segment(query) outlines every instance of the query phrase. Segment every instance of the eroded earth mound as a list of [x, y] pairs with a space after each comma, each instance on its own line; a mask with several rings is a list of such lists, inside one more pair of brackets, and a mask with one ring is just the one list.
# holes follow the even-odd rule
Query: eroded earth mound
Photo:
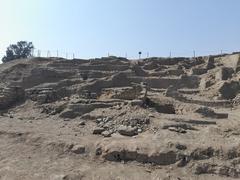
[[112, 180], [143, 180], [147, 179], [158, 180], [221, 179], [240, 179], [240, 54], [234, 53], [225, 55], [191, 58], [151, 58], [131, 61], [123, 58], [111, 57], [98, 59], [82, 60], [78, 59], [70, 60], [54, 58], [36, 58], [17, 60], [0, 65], [0, 179], [19, 179], [40, 180], [44, 179], [59, 180], [83, 180], [87, 179]]

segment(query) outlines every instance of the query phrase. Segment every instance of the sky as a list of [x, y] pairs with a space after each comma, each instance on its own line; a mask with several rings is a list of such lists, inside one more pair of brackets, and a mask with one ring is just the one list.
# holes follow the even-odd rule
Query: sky
[[51, 52], [51, 56], [61, 56], [70, 58], [74, 55], [75, 58], [87, 58], [107, 56], [107, 55], [126, 56], [133, 59], [138, 57], [138, 52], [141, 51], [144, 56], [169, 56], [171, 51], [171, 56], [192, 56], [194, 51], [198, 55], [216, 54], [222, 52], [231, 52], [240, 50], [240, 0], [0, 0], [0, 58], [3, 56], [8, 46], [22, 40], [33, 42], [36, 52], [40, 50], [42, 56], [46, 56], [48, 50]]

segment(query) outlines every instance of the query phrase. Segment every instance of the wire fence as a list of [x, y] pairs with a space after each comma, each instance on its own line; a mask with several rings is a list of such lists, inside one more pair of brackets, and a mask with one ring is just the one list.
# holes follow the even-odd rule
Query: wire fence
[[[102, 56], [105, 57], [115, 56], [118, 57], [123, 57], [131, 60], [148, 58], [153, 57], [164, 57], [168, 58], [181, 57], [195, 57], [202, 56], [217, 55], [230, 54], [234, 52], [235, 51], [225, 50], [224, 50], [204, 51], [191, 50], [193, 51], [169, 51], [169, 53], [155, 54], [151, 54], [150, 52], [146, 51], [140, 51], [134, 54], [132, 53], [127, 53], [127, 52], [120, 54], [115, 53], [111, 53], [109, 52]], [[73, 59], [82, 59], [81, 53], [77, 52], [73, 52], [56, 50], [46, 50], [34, 49], [32, 53], [32, 56], [35, 57], [44, 57], [48, 58], [52, 57], [56, 58]]]
[[32, 53], [32, 56], [37, 57], [54, 57], [59, 58], [72, 59], [79, 58], [80, 56], [79, 54], [72, 52], [65, 51], [53, 50], [46, 50], [34, 49]]

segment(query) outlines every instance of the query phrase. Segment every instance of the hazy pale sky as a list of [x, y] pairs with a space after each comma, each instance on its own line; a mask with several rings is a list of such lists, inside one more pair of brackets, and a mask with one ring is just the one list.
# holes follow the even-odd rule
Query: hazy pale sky
[[37, 49], [41, 49], [43, 52], [49, 50], [55, 54], [57, 49], [65, 57], [65, 52], [74, 53], [76, 57], [83, 58], [106, 56], [108, 53], [119, 56], [125, 56], [125, 54], [132, 58], [137, 57], [138, 51], [142, 50], [144, 56], [148, 51], [151, 56], [168, 56], [171, 50], [173, 56], [191, 56], [194, 49], [198, 55], [204, 54], [219, 53], [222, 49], [230, 52], [240, 50], [240, 0], [0, 0], [0, 58], [4, 54], [7, 46], [12, 43], [22, 40], [32, 41]]

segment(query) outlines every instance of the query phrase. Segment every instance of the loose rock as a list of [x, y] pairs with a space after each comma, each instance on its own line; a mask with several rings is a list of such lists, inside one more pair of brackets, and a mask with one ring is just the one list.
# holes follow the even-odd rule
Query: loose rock
[[85, 146], [81, 145], [74, 145], [72, 149], [71, 150], [73, 153], [78, 154], [84, 154], [85, 152]]
[[137, 129], [136, 127], [130, 127], [124, 126], [120, 126], [118, 129], [119, 134], [126, 136], [133, 136], [138, 134]]
[[98, 127], [93, 130], [93, 134], [97, 134], [95, 135], [100, 134], [106, 130], [103, 128]]

